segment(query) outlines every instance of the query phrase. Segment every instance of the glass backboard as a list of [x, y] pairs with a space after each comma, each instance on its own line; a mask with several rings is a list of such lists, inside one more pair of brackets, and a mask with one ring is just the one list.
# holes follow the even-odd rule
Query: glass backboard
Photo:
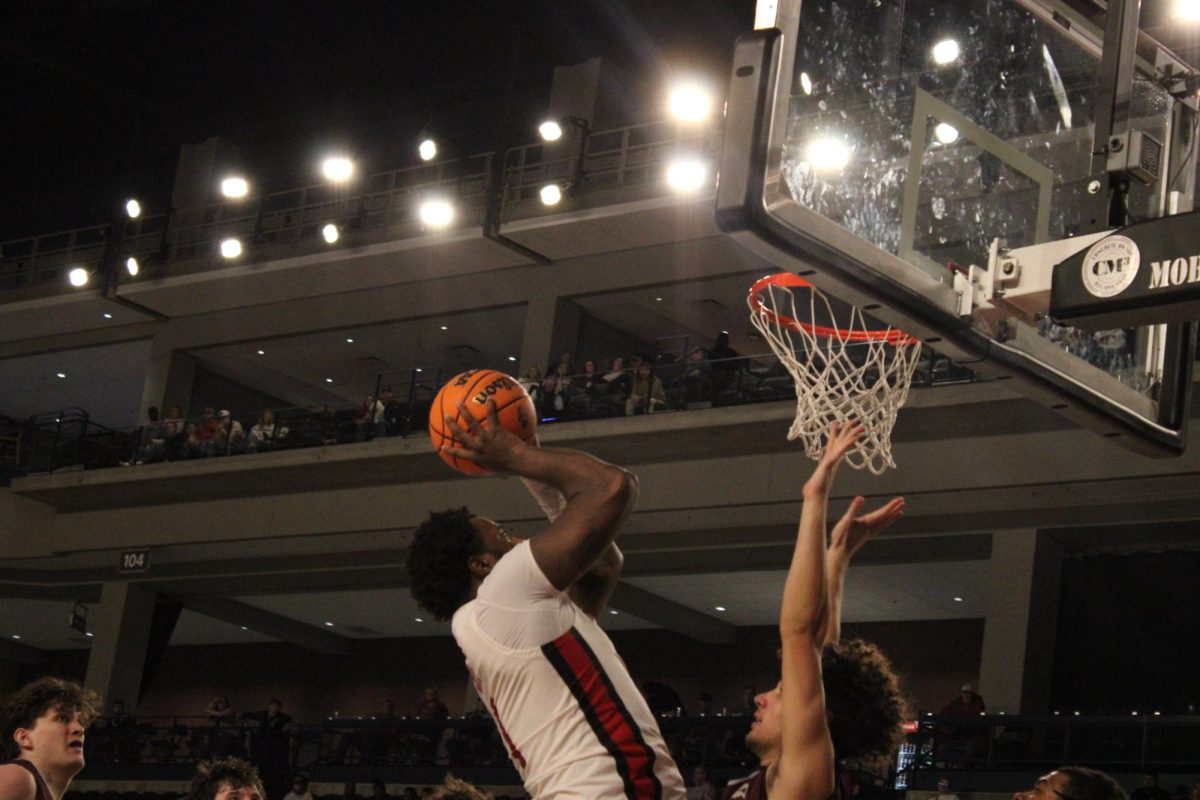
[[[1107, 187], [1107, 174], [1094, 172], [1093, 139], [1106, 33], [1091, 21], [1054, 0], [762, 0], [756, 33], [739, 39], [732, 77], [718, 195], [718, 220], [726, 231], [782, 268], [802, 274], [823, 291], [921, 339], [961, 363], [1003, 380], [1059, 412], [1135, 450], [1158, 456], [1182, 452], [1195, 336], [1194, 323], [1087, 332], [1055, 323], [1036, 307], [1015, 315], [963, 311], [953, 272], [988, 263], [990, 247], [1017, 249], [1106, 229], [1093, 195]], [[1195, 114], [1168, 91], [1158, 65], [1138, 59], [1129, 98], [1127, 126], [1168, 144], [1166, 166], [1157, 179], [1131, 181], [1123, 201], [1128, 219], [1145, 219], [1190, 209], [1195, 170], [1194, 137], [1180, 137], [1178, 129]]]

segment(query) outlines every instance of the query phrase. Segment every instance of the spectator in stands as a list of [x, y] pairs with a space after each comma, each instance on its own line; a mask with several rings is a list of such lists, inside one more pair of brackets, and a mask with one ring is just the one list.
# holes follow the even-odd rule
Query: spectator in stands
[[1107, 774], [1090, 768], [1071, 766], [1063, 766], [1039, 778], [1032, 789], [1014, 794], [1013, 800], [1126, 800], [1126, 794], [1118, 784]]
[[95, 717], [99, 698], [92, 692], [73, 682], [51, 677], [46, 677], [25, 685], [7, 698], [0, 710], [0, 747], [3, 753], [0, 765], [0, 798], [7, 800], [61, 800], [71, 781], [85, 765], [84, 748], [85, 730]]
[[205, 716], [217, 726], [228, 726], [236, 724], [237, 712], [230, 706], [226, 696], [222, 695], [214, 697], [205, 710]]
[[597, 416], [602, 390], [603, 379], [597, 368], [596, 361], [589, 359], [584, 362], [583, 371], [577, 378], [579, 402], [582, 412], [591, 417]]
[[232, 417], [229, 411], [224, 409], [219, 412], [218, 417], [220, 429], [217, 440], [224, 443], [223, 453], [231, 455], [238, 455], [246, 452], [246, 442], [244, 428], [241, 423]]
[[630, 389], [630, 393], [625, 405], [625, 415], [643, 414], [652, 412], [666, 407], [667, 403], [664, 388], [660, 379], [654, 374], [651, 366], [647, 364], [640, 364], [637, 368]]
[[390, 386], [381, 386], [377, 401], [378, 409], [374, 416], [374, 436], [379, 437], [391, 435], [393, 431], [393, 421], [399, 409], [395, 396]]
[[277, 426], [273, 410], [268, 408], [263, 410], [255, 424], [250, 430], [247, 448], [249, 452], [257, 452], [271, 449], [276, 439], [282, 439], [287, 433], [287, 427]]
[[[943, 725], [938, 728], [940, 739], [938, 746], [939, 760], [949, 763], [956, 763], [961, 760], [968, 759], [983, 752], [986, 748], [986, 737], [981, 729], [974, 726]], [[960, 693], [939, 712], [939, 717], [952, 718], [976, 718], [986, 712], [986, 706], [982, 697], [974, 692], [971, 684], [964, 684], [961, 688]]]
[[116, 700], [111, 705], [107, 714], [97, 720], [93, 728], [93, 736], [94, 740], [93, 751], [98, 758], [116, 762], [136, 760], [136, 720], [126, 711], [124, 701]]
[[282, 795], [288, 787], [290, 777], [289, 754], [290, 735], [292, 718], [284, 712], [281, 700], [271, 699], [265, 711], [245, 714], [246, 718], [258, 721], [259, 727], [253, 738], [252, 758], [261, 770], [263, 781], [270, 797], [274, 798]]
[[574, 377], [570, 374], [567, 362], [561, 361], [556, 365], [554, 374], [557, 379], [557, 390], [564, 400], [564, 408], [568, 408], [573, 400], [580, 395], [580, 387], [576, 385]]
[[624, 369], [624, 359], [618, 355], [611, 360], [611, 367], [602, 374], [600, 387], [602, 400], [599, 407], [602, 413], [609, 415], [618, 415], [622, 413], [628, 394], [631, 377]]
[[937, 794], [934, 800], [961, 800], [958, 796], [951, 791], [950, 786], [950, 779], [944, 776], [938, 779], [937, 788]]
[[387, 791], [386, 783], [381, 779], [377, 779], [373, 781], [371, 799], [374, 800], [386, 800], [390, 797]]
[[708, 356], [711, 361], [711, 371], [714, 393], [718, 393], [735, 383], [741, 365], [740, 354], [729, 345], [729, 335], [727, 331], [721, 331], [716, 338], [714, 347], [709, 350]]
[[353, 418], [354, 428], [354, 441], [359, 442], [370, 440], [373, 435], [376, 413], [382, 416], [384, 409], [382, 404], [377, 401], [373, 395], [367, 395], [357, 410]]
[[375, 715], [375, 719], [392, 719], [395, 717], [394, 702], [390, 699], [386, 699], [381, 708]]
[[1129, 795], [1129, 800], [1170, 800], [1170, 793], [1158, 785], [1158, 777], [1156, 773], [1150, 772], [1143, 772], [1140, 781], [1140, 786]]
[[284, 797], [284, 800], [314, 800], [313, 796], [309, 790], [309, 781], [307, 777], [303, 776], [297, 776], [293, 782], [291, 791]]
[[448, 774], [443, 785], [424, 796], [436, 800], [492, 800], [491, 795], [475, 786]]
[[687, 800], [718, 800], [719, 793], [716, 787], [709, 779], [707, 768], [704, 764], [697, 764], [693, 770], [691, 787], [687, 788]]
[[148, 462], [152, 463], [163, 460], [164, 455], [163, 440], [164, 425], [159, 418], [159, 408], [152, 406], [147, 409], [148, 422], [140, 431], [137, 449], [134, 455], [134, 462], [140, 464]]
[[163, 420], [164, 424], [170, 422], [174, 422], [178, 430], [182, 431], [185, 426], [185, 420], [181, 405], [175, 404], [170, 407], [168, 415]]
[[196, 456], [201, 457], [210, 457], [218, 454], [220, 425], [212, 407], [205, 407], [202, 411], [201, 419], [195, 424], [194, 437], [196, 444]]
[[200, 762], [189, 787], [185, 800], [267, 800], [268, 796], [256, 768], [251, 764], [239, 758], [231, 757], [219, 760]]
[[539, 402], [541, 389], [542, 377], [540, 369], [535, 365], [529, 367], [518, 381], [526, 390], [537, 406]]
[[415, 712], [416, 716], [422, 719], [442, 720], [448, 718], [449, 714], [448, 707], [439, 699], [437, 688], [429, 687], [424, 690], [422, 699]]
[[713, 399], [713, 379], [706, 349], [698, 346], [691, 349], [686, 356], [683, 367], [683, 372], [673, 383], [673, 394], [680, 405], [710, 401]]
[[565, 406], [565, 400], [559, 391], [557, 376], [552, 374], [547, 376], [542, 383], [537, 409], [540, 417], [545, 418], [556, 418], [563, 413]]

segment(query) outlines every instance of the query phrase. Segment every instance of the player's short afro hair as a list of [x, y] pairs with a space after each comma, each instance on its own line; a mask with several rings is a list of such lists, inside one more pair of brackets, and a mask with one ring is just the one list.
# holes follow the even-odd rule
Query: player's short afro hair
[[470, 599], [471, 577], [468, 567], [469, 558], [484, 552], [484, 546], [471, 522], [473, 516], [466, 507], [439, 512], [432, 512], [427, 520], [418, 527], [414, 535], [407, 562], [411, 593], [420, 606], [441, 620], [450, 619], [457, 609]]

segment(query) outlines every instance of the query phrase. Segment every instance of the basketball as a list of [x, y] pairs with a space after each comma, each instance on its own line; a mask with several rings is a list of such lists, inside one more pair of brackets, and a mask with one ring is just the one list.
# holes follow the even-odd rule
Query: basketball
[[523, 386], [515, 379], [499, 371], [487, 369], [477, 369], [460, 373], [445, 384], [434, 399], [429, 418], [429, 432], [434, 449], [447, 464], [462, 473], [472, 475], [489, 475], [493, 473], [466, 459], [458, 458], [442, 449], [443, 446], [461, 447], [444, 419], [449, 415], [463, 430], [467, 429], [467, 424], [458, 405], [463, 402], [467, 413], [486, 426], [487, 422], [487, 400], [492, 399], [495, 403], [499, 424], [527, 443], [531, 442], [536, 432], [537, 415], [531, 399]]

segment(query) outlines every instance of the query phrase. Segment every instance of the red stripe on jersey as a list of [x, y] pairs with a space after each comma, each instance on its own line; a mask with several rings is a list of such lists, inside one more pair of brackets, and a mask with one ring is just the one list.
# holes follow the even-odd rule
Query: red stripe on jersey
[[502, 721], [495, 705], [494, 700], [489, 700], [489, 705], [491, 709], [494, 721], [510, 753], [510, 758], [518, 763], [521, 768], [525, 769], [527, 765], [523, 755], [513, 742]]
[[613, 757], [629, 800], [658, 800], [662, 795], [662, 785], [654, 771], [655, 756], [591, 648], [576, 629], [572, 628], [555, 640], [543, 646], [543, 651], [569, 688], [598, 738]]

